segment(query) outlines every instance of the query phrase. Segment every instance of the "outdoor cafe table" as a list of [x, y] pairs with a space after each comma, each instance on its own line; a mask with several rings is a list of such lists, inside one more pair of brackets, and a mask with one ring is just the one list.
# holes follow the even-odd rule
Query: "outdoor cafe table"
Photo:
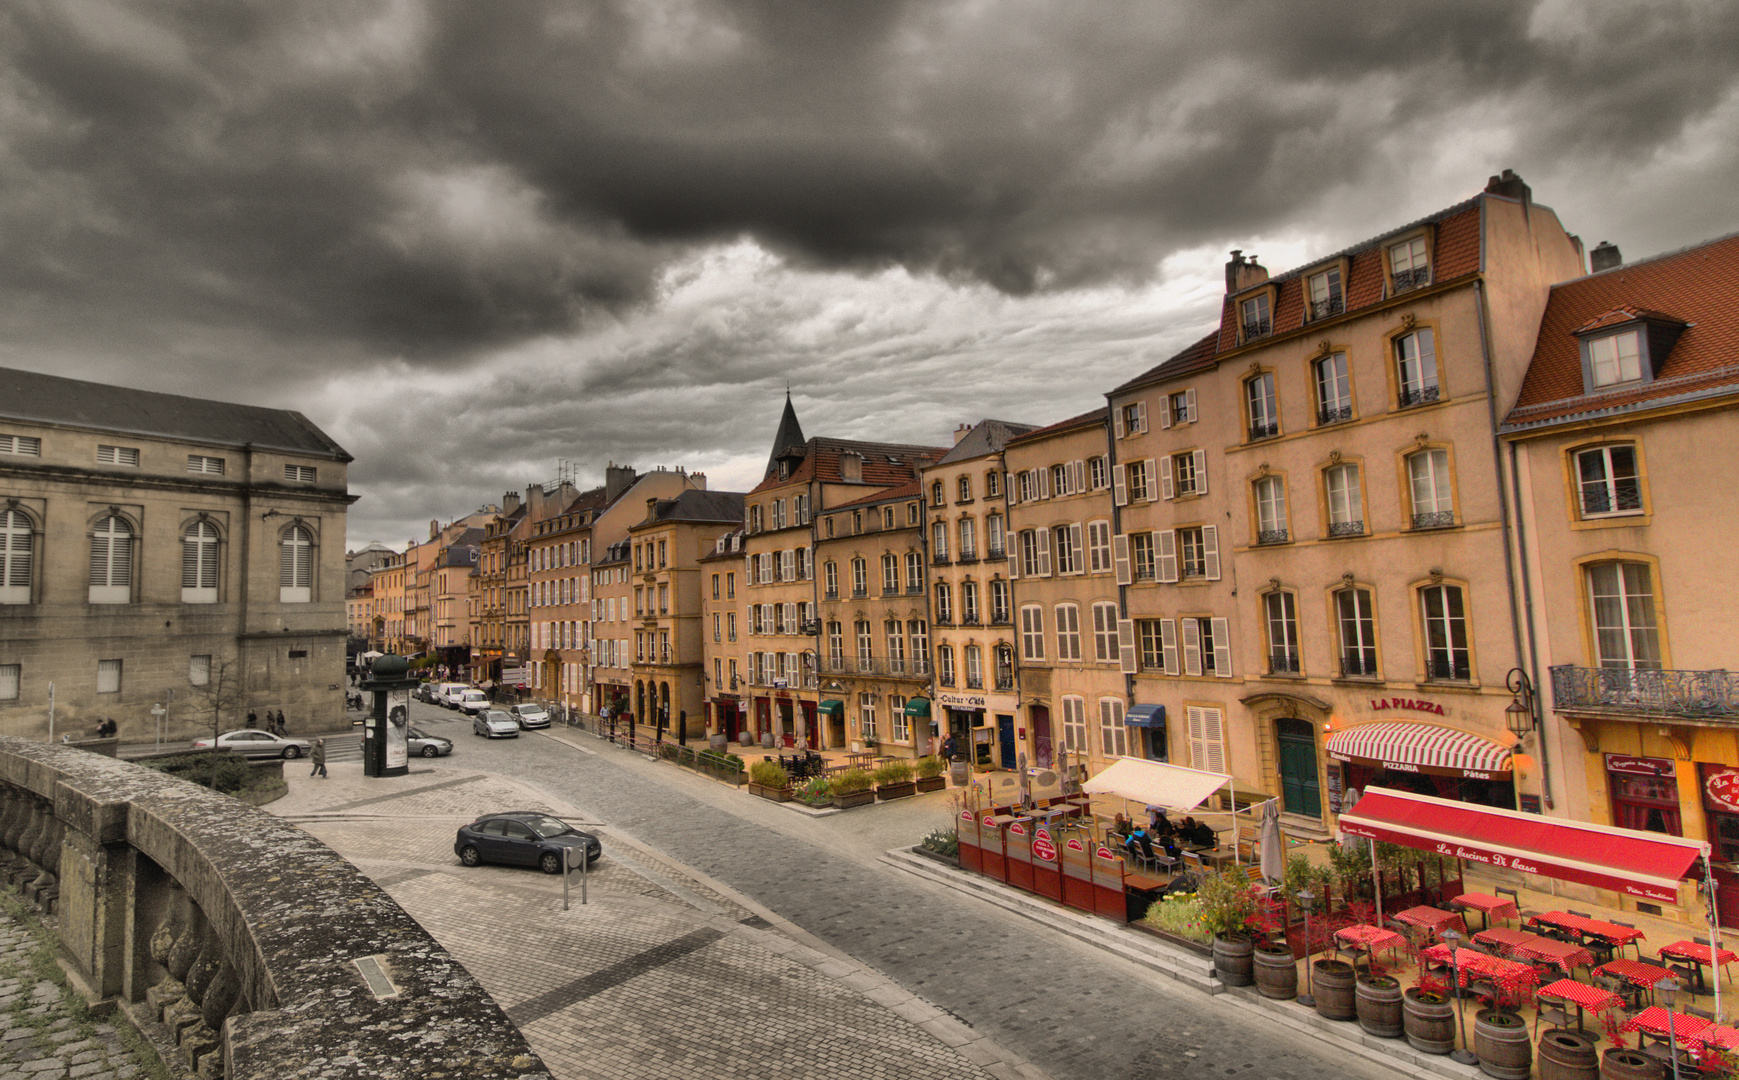
[[1355, 954], [1355, 965], [1358, 952], [1369, 954], [1379, 949], [1387, 948], [1391, 950], [1406, 943], [1406, 939], [1394, 931], [1379, 927], [1361, 924], [1346, 927], [1336, 931], [1334, 935], [1338, 948], [1343, 946]]
[[1483, 930], [1473, 935], [1473, 940], [1481, 944], [1496, 947], [1505, 955], [1518, 947], [1547, 940], [1539, 935], [1519, 930], [1514, 930], [1504, 927], [1497, 927]]
[[1551, 998], [1574, 1004], [1578, 1007], [1577, 1026], [1579, 1031], [1584, 1029], [1583, 1018], [1584, 1010], [1602, 1012], [1622, 1005], [1622, 1001], [1616, 994], [1567, 978], [1557, 980], [1537, 990], [1538, 997]]
[[1687, 940], [1683, 940], [1663, 947], [1658, 951], [1662, 959], [1675, 959], [1689, 961], [1697, 965], [1696, 970], [1697, 992], [1702, 993], [1706, 987], [1703, 974], [1703, 968], [1717, 963], [1724, 965], [1739, 959], [1739, 954], [1723, 948], [1712, 954], [1709, 944]]
[[1498, 980], [1512, 978], [1522, 982], [1537, 982], [1538, 974], [1532, 966], [1478, 952], [1464, 947], [1457, 950], [1453, 960], [1447, 944], [1438, 944], [1421, 951], [1421, 956], [1446, 968], [1459, 967], [1460, 985], [1465, 986], [1470, 976], [1483, 975]]
[[1561, 911], [1553, 911], [1530, 917], [1529, 923], [1535, 925], [1544, 924], [1584, 936], [1597, 937], [1615, 946], [1628, 944], [1645, 936], [1640, 930]]
[[1685, 1041], [1694, 1043], [1713, 1044], [1726, 1050], [1739, 1050], [1739, 1029], [1717, 1024], [1693, 1033], [1688, 1033], [1685, 1037]]
[[1394, 918], [1401, 922], [1427, 929], [1434, 933], [1440, 933], [1446, 929], [1453, 929], [1465, 933], [1466, 927], [1461, 915], [1455, 912], [1425, 905], [1406, 909], [1395, 914]]
[[1575, 967], [1593, 964], [1593, 956], [1587, 949], [1574, 943], [1542, 938], [1534, 942], [1520, 944], [1513, 949], [1512, 955], [1557, 966], [1568, 975]]
[[1519, 912], [1513, 901], [1492, 895], [1479, 893], [1466, 893], [1454, 897], [1452, 902], [1467, 908], [1471, 908], [1481, 911], [1488, 926], [1491, 919], [1519, 919]]
[[1593, 974], [1614, 976], [1639, 987], [1645, 988], [1652, 992], [1656, 984], [1672, 975], [1669, 970], [1637, 961], [1620, 959], [1612, 961], [1595, 969]]

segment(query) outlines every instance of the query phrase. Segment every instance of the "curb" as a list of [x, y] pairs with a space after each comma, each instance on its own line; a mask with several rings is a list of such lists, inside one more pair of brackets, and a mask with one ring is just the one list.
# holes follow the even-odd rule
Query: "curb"
[[1262, 997], [1253, 987], [1227, 987], [1214, 976], [1212, 962], [1098, 917], [1062, 907], [1042, 898], [916, 854], [902, 847], [885, 852], [881, 860], [890, 866], [960, 892], [1047, 927], [1212, 996], [1255, 1019], [1277, 1024], [1377, 1065], [1456, 1080], [1475, 1080], [1484, 1076], [1477, 1066], [1461, 1066], [1445, 1056], [1417, 1052], [1403, 1039], [1378, 1038], [1363, 1031], [1356, 1022], [1332, 1021], [1297, 1003]]

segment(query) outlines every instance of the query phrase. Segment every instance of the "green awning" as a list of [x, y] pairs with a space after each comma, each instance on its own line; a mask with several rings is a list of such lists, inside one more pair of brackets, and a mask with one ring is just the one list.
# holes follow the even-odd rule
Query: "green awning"
[[844, 706], [842, 701], [834, 699], [820, 701], [818, 708], [820, 714], [825, 715], [839, 715], [843, 716]]
[[907, 702], [903, 713], [909, 718], [926, 718], [930, 716], [930, 703], [929, 699], [915, 698]]

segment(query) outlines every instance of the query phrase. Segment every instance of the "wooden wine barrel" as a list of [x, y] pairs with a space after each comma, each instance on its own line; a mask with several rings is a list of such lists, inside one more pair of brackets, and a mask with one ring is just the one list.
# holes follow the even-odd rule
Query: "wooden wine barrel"
[[1357, 1019], [1354, 983], [1355, 979], [1355, 970], [1352, 965], [1340, 960], [1325, 960], [1314, 961], [1312, 979], [1317, 1013], [1327, 1019], [1351, 1021]]
[[1253, 965], [1253, 941], [1249, 938], [1223, 939], [1215, 936], [1212, 943], [1212, 954], [1218, 979], [1229, 986], [1248, 986], [1254, 982]]
[[1556, 1027], [1543, 1033], [1538, 1044], [1538, 1080], [1598, 1080], [1600, 1072], [1599, 1054], [1594, 1040], [1582, 1033]]
[[1298, 985], [1298, 973], [1295, 960], [1289, 947], [1275, 951], [1256, 950], [1254, 954], [1254, 969], [1255, 983], [1262, 996], [1282, 1000], [1290, 1000], [1296, 997]]
[[1411, 987], [1403, 994], [1403, 1024], [1407, 1040], [1414, 1049], [1430, 1054], [1448, 1054], [1454, 1049], [1456, 1041], [1456, 1024], [1453, 1001], [1441, 994], [1427, 994]]
[[1485, 1008], [1477, 1013], [1474, 1028], [1474, 1054], [1478, 1058], [1481, 1071], [1500, 1080], [1529, 1080], [1532, 1070], [1532, 1049], [1527, 1026], [1515, 1013]]
[[1385, 1038], [1401, 1038], [1404, 1032], [1402, 1009], [1402, 990], [1398, 981], [1387, 976], [1377, 979], [1367, 976], [1358, 979], [1356, 985], [1356, 1011], [1361, 1028], [1372, 1035]]
[[1664, 1063], [1637, 1051], [1620, 1048], [1614, 1048], [1606, 1051], [1602, 1058], [1599, 1074], [1601, 1080], [1664, 1080], [1667, 1068]]

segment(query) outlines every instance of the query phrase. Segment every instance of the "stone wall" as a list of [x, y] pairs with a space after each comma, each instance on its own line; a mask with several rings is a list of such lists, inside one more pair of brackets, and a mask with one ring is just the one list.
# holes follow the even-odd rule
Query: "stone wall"
[[205, 1078], [382, 1077], [547, 1078], [548, 1072], [507, 1017], [471, 976], [384, 892], [312, 836], [251, 806], [137, 765], [67, 747], [0, 737], [0, 877], [22, 888], [27, 899], [55, 913], [64, 957], [93, 994], [145, 1012], [174, 1033], [183, 1064]]

